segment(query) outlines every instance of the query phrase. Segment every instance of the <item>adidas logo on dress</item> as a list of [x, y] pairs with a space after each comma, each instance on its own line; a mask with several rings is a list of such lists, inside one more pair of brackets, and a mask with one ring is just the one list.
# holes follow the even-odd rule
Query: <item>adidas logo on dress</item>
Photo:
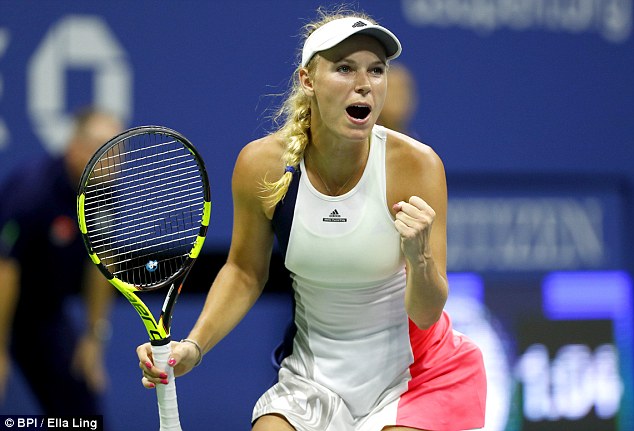
[[325, 217], [321, 220], [324, 222], [347, 222], [347, 218], [341, 216], [336, 208], [330, 214], [328, 217]]

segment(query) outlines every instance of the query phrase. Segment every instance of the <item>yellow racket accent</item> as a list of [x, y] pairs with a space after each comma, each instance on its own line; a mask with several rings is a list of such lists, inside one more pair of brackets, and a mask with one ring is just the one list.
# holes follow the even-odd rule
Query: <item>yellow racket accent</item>
[[[206, 238], [200, 235], [195, 239], [194, 246], [188, 256], [193, 259], [197, 258], [199, 254], [202, 249], [203, 244]], [[208, 227], [211, 213], [211, 202], [205, 201], [204, 204], [201, 224]]]
[[78, 212], [78, 221], [80, 229], [83, 235], [87, 233], [87, 228], [86, 224], [84, 206], [85, 198], [85, 194], [83, 193], [78, 196], [78, 204], [77, 208]]
[[203, 210], [202, 220], [201, 224], [205, 226], [209, 225], [212, 206], [211, 202], [205, 200]]
[[90, 256], [91, 261], [97, 265], [99, 265], [101, 262], [98, 256], [94, 253], [89, 253], [89, 258]]
[[128, 300], [136, 310], [143, 321], [149, 336], [151, 340], [157, 340], [164, 339], [169, 335], [165, 330], [162, 325], [158, 324], [148, 307], [140, 299], [136, 294], [138, 290], [132, 285], [115, 278], [109, 280]]

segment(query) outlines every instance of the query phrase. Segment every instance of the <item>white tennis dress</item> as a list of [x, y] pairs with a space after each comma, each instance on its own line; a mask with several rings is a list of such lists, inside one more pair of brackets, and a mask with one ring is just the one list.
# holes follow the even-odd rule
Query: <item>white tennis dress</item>
[[[253, 420], [265, 414], [276, 413], [283, 415], [298, 430], [319, 430], [354, 431], [380, 430], [385, 424], [396, 424], [399, 397], [406, 392], [412, 376], [409, 368], [415, 360], [410, 335], [410, 323], [404, 307], [405, 265], [398, 234], [386, 200], [385, 152], [386, 130], [376, 125], [371, 137], [368, 161], [361, 179], [353, 189], [341, 196], [327, 196], [316, 190], [305, 175], [300, 175], [296, 196], [289, 192], [284, 205], [295, 205], [286, 222], [286, 234], [278, 235], [282, 248], [286, 250], [285, 263], [292, 275], [295, 297], [295, 333], [291, 354], [283, 359], [279, 373], [279, 382], [263, 395], [254, 407]], [[306, 172], [303, 159], [299, 170]]]

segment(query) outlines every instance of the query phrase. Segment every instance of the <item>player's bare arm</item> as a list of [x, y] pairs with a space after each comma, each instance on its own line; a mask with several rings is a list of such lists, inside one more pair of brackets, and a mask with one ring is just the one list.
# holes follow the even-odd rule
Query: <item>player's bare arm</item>
[[401, 235], [401, 246], [407, 262], [407, 284], [405, 301], [406, 309], [412, 321], [422, 328], [427, 328], [437, 321], [441, 314], [447, 298], [448, 290], [446, 271], [446, 227], [447, 193], [444, 166], [438, 155], [428, 146], [398, 133], [391, 133], [387, 151], [388, 189], [388, 203], [394, 205], [391, 209], [395, 218], [395, 226]]
[[[231, 247], [227, 261], [218, 274], [209, 292], [202, 314], [188, 337], [197, 340], [201, 345], [203, 352], [209, 351], [237, 325], [258, 299], [267, 280], [273, 243], [273, 233], [269, 219], [273, 214], [264, 201], [261, 182], [265, 175], [281, 175], [283, 170], [279, 156], [278, 145], [271, 136], [251, 143], [241, 151], [236, 163], [232, 180], [234, 207], [234, 222]], [[176, 372], [178, 376], [179, 369], [177, 365]]]

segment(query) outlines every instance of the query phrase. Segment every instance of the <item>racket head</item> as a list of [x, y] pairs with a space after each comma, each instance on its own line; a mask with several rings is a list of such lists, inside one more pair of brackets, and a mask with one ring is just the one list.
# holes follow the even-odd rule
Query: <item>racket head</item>
[[209, 182], [203, 159], [190, 141], [179, 132], [162, 126], [140, 126], [129, 129], [114, 137], [97, 150], [86, 166], [80, 180], [77, 195], [77, 211], [80, 230], [89, 256], [110, 282], [121, 291], [149, 291], [172, 285], [182, 281], [198, 256], [205, 239], [211, 212], [211, 196]]

